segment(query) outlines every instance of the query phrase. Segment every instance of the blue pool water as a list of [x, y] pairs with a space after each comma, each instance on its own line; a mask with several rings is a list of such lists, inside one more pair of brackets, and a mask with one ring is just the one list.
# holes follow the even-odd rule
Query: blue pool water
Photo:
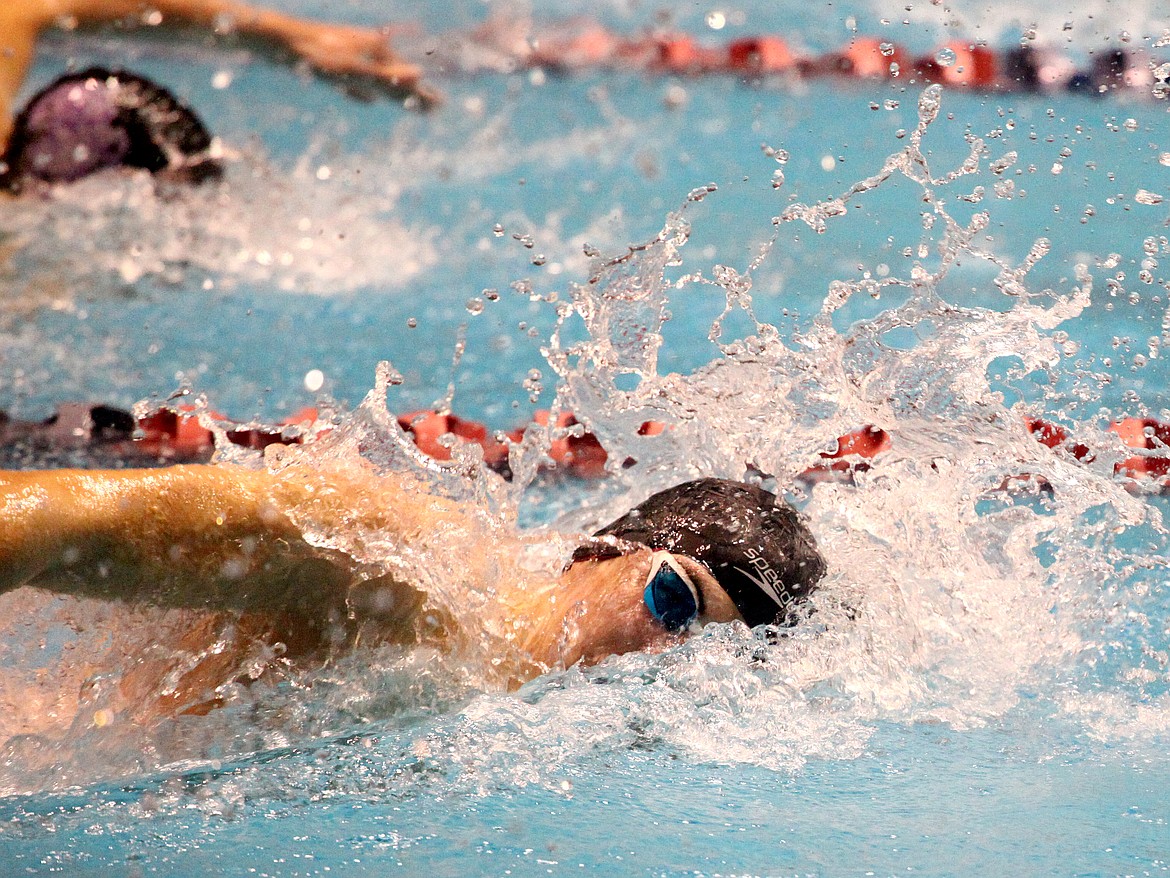
[[[359, 651], [333, 667], [258, 686], [222, 710], [139, 733], [79, 724], [59, 734], [13, 736], [0, 745], [0, 874], [512, 875], [1162, 874], [1170, 870], [1170, 611], [1162, 498], [1130, 494], [1110, 474], [1122, 451], [1105, 427], [1123, 414], [1167, 418], [1167, 203], [1147, 194], [1170, 195], [1170, 121], [1165, 103], [1148, 98], [946, 94], [922, 141], [933, 183], [899, 175], [856, 197], [817, 234], [804, 221], [772, 222], [793, 204], [817, 204], [844, 193], [910, 144], [924, 94], [918, 87], [658, 79], [610, 73], [533, 82], [527, 75], [444, 76], [447, 104], [429, 117], [345, 99], [329, 87], [236, 49], [182, 49], [165, 39], [70, 35], [50, 39], [38, 58], [32, 88], [69, 64], [125, 62], [189, 99], [230, 149], [226, 186], [164, 201], [140, 180], [88, 180], [49, 202], [0, 205], [5, 301], [0, 314], [0, 407], [27, 418], [66, 400], [127, 405], [188, 388], [236, 419], [273, 421], [317, 399], [303, 381], [316, 368], [340, 410], [358, 407], [386, 359], [404, 376], [388, 400], [396, 411], [428, 406], [453, 392], [452, 409], [505, 429], [559, 398], [640, 465], [597, 484], [538, 480], [519, 497], [526, 521], [584, 530], [662, 483], [702, 472], [738, 477], [750, 460], [782, 487], [841, 431], [872, 420], [892, 431], [896, 451], [855, 488], [827, 485], [796, 494], [831, 568], [818, 614], [780, 642], [718, 625], [665, 655], [633, 655], [545, 676], [510, 694], [452, 658], [385, 649]], [[657, 235], [681, 209], [690, 231], [678, 267], [663, 244], [603, 279], [611, 291], [630, 279], [669, 300], [655, 372], [641, 346], [558, 362], [556, 347], [589, 338], [579, 311], [556, 337], [557, 309], [595, 269], [584, 244], [614, 256]], [[6, 594], [0, 664], [31, 679], [65, 648], [104, 650], [117, 615], [108, 605]], [[934, 11], [746, 3], [743, 30], [782, 29], [823, 50], [846, 38], [846, 20], [924, 51], [946, 31]], [[1017, 4], [989, 6], [959, 29], [997, 38], [1022, 20], [1083, 54], [1119, 33], [1160, 34], [1157, 11], [1102, 6], [1061, 15]], [[1026, 413], [1060, 420], [1098, 453], [1091, 465], [1042, 451], [1018, 427]], [[716, 266], [743, 271], [775, 235], [775, 245], [752, 274], [751, 309], [733, 308], [717, 345], [707, 335], [736, 287]], [[401, 7], [434, 31], [480, 21], [480, 5], [419, 3]], [[1006, 500], [991, 488], [1019, 471], [1042, 473], [1055, 494]], [[1009, 297], [995, 285], [1041, 238], [1048, 251]], [[676, 426], [657, 446], [619, 429], [650, 416]], [[633, 31], [652, 13], [613, 4], [599, 14]], [[978, 173], [942, 182], [972, 151], [971, 137], [984, 138]], [[962, 245], [943, 238], [946, 217], [964, 225], [987, 221]], [[370, 2], [329, 11], [367, 23], [380, 17]], [[606, 306], [615, 319], [646, 320], [616, 298]], [[906, 279], [873, 298], [865, 280]], [[724, 281], [663, 287], [693, 272]], [[575, 8], [555, 1], [537, 10], [551, 19]], [[677, 15], [698, 32], [706, 8]], [[681, 108], [664, 104], [671, 86], [686, 90]], [[782, 167], [761, 145], [788, 151]]]

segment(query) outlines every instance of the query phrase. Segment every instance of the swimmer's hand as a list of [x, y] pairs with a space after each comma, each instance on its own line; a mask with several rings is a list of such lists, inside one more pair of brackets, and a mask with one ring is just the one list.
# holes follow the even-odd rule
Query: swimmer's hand
[[422, 81], [422, 72], [419, 67], [400, 58], [388, 45], [391, 28], [370, 28], [333, 24], [310, 23], [298, 21], [283, 34], [283, 40], [288, 49], [319, 73], [329, 77], [340, 77], [347, 91], [363, 97], [362, 92], [354, 88], [353, 78], [377, 85], [393, 94], [415, 101], [423, 110], [441, 102], [442, 94]]

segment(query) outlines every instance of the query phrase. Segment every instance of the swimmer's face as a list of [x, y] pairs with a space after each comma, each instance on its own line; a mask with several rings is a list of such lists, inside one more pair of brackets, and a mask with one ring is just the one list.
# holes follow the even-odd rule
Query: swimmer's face
[[[569, 666], [579, 661], [591, 665], [610, 655], [643, 650], [660, 650], [679, 642], [695, 624], [673, 633], [648, 609], [644, 596], [655, 553], [648, 549], [642, 549], [627, 555], [601, 560], [583, 560], [575, 563], [566, 571], [556, 592], [549, 620], [542, 628], [543, 651], [547, 664]], [[681, 555], [672, 555], [673, 559], [686, 573], [698, 592], [699, 614], [694, 624], [727, 622], [742, 618], [735, 605], [703, 565]]]

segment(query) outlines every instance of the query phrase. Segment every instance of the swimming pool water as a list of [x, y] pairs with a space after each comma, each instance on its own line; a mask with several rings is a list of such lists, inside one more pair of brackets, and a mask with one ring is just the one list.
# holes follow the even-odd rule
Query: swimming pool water
[[[1165, 502], [1108, 488], [1109, 454], [1088, 470], [1028, 455], [1064, 498], [965, 518], [968, 470], [1017, 453], [1005, 415], [1015, 403], [1058, 417], [1107, 450], [1106, 422], [1127, 413], [1170, 417], [1164, 361], [1166, 206], [1135, 195], [1166, 192], [1170, 126], [1164, 101], [947, 93], [923, 144], [936, 174], [960, 166], [973, 136], [985, 138], [990, 159], [1017, 152], [1012, 170], [936, 187], [960, 223], [986, 209], [990, 221], [935, 290], [953, 311], [902, 315], [868, 373], [897, 400], [928, 399], [923, 417], [896, 409], [910, 453], [854, 493], [829, 486], [800, 499], [830, 557], [835, 595], [873, 595], [871, 619], [845, 624], [830, 611], [780, 645], [739, 630], [716, 632], [663, 656], [630, 656], [546, 676], [511, 694], [443, 678], [430, 658], [366, 653], [330, 673], [285, 682], [212, 718], [189, 718], [143, 742], [81, 729], [62, 742], [6, 741], [0, 768], [0, 874], [184, 875], [585, 874], [627, 875], [1162, 874], [1169, 870], [1170, 603], [1165, 582], [1166, 533], [1145, 515]], [[909, 298], [904, 288], [852, 297], [832, 315], [821, 310], [832, 281], [910, 275], [912, 264], [937, 265], [937, 230], [924, 230], [922, 188], [896, 179], [859, 198], [823, 232], [770, 221], [791, 203], [826, 200], [875, 172], [915, 127], [920, 90], [827, 83], [746, 85], [722, 78], [676, 82], [618, 74], [532, 82], [526, 75], [443, 78], [448, 104], [424, 118], [383, 103], [361, 104], [240, 51], [177, 50], [165, 38], [131, 42], [131, 67], [165, 82], [193, 104], [233, 152], [226, 187], [165, 202], [138, 181], [90, 180], [53, 202], [0, 206], [0, 233], [17, 236], [0, 328], [0, 408], [30, 418], [67, 399], [128, 405], [188, 386], [234, 418], [273, 421], [313, 400], [303, 376], [321, 368], [329, 396], [353, 408], [372, 386], [376, 362], [388, 359], [406, 377], [389, 402], [398, 411], [428, 406], [454, 388], [453, 410], [507, 428], [552, 401], [558, 380], [544, 355], [560, 301], [589, 276], [586, 242], [610, 254], [654, 236], [693, 189], [713, 181], [719, 190], [685, 208], [692, 234], [670, 276], [747, 264], [776, 230], [777, 244], [753, 277], [753, 310], [798, 352], [822, 320], [868, 351], [854, 321], [878, 321]], [[844, 401], [845, 415], [801, 385], [797, 357], [766, 361], [770, 390], [744, 360], [670, 385], [680, 401], [698, 401], [698, 426], [652, 462], [679, 472], [732, 465], [713, 435], [759, 408], [761, 457], [786, 465], [785, 438], [808, 451], [832, 438], [837, 420], [865, 409], [827, 366], [809, 380]], [[1091, 306], [1041, 333], [1063, 356], [1013, 376], [1027, 332], [1007, 323], [1022, 301], [1001, 295], [979, 247], [1017, 265], [1041, 237], [1051, 249], [1023, 281], [1038, 310], [1073, 292], [1080, 262], [1094, 275]], [[689, 374], [722, 357], [707, 331], [726, 301], [721, 288], [694, 283], [671, 293], [658, 372]], [[743, 27], [796, 27], [810, 45], [831, 47], [850, 14], [879, 32], [883, 10], [757, 4]], [[50, 41], [38, 58], [33, 88], [69, 63], [112, 63], [128, 51], [121, 37], [63, 36]], [[531, 492], [554, 514], [622, 499], [649, 484], [637, 469], [605, 486], [539, 482]], [[922, 9], [882, 31], [922, 49], [941, 32]], [[1049, 25], [1055, 12], [989, 6], [970, 25], [1007, 32], [1018, 14]], [[415, 5], [431, 29], [480, 20], [478, 5]], [[1114, 6], [1077, 12], [1074, 51], [1092, 47]], [[0, 635], [6, 663], [35, 646], [15, 625]], [[1003, 351], [982, 371], [961, 357], [1002, 338]], [[723, 381], [759, 396], [721, 403], [702, 394]], [[1002, 404], [963, 398], [968, 376], [1003, 394]], [[1157, 11], [1126, 8], [1135, 33], [1158, 32]], [[742, 311], [728, 317], [724, 343], [756, 331]], [[762, 143], [789, 151], [779, 190]], [[329, 13], [376, 21], [379, 9], [359, 3]], [[613, 5], [600, 14], [632, 28], [641, 13]], [[664, 107], [665, 89], [681, 83], [688, 97], [681, 109]], [[1000, 180], [1014, 182], [1012, 198], [995, 197]], [[811, 410], [828, 411], [820, 440]], [[678, 16], [697, 29], [706, 9]], [[530, 278], [536, 297], [510, 287]]]

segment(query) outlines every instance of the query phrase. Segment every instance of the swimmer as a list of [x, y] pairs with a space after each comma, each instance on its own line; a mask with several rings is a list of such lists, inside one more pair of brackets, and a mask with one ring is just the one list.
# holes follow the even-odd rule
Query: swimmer
[[60, 78], [32, 98], [21, 113], [15, 114], [15, 101], [27, 75], [39, 35], [56, 24], [184, 24], [254, 38], [302, 60], [322, 75], [365, 78], [425, 106], [435, 101], [438, 95], [422, 83], [420, 69], [400, 59], [387, 45], [387, 31], [310, 21], [230, 0], [4, 0], [0, 9], [0, 186], [17, 192], [33, 181], [68, 182], [103, 168], [125, 166], [167, 173], [191, 183], [216, 175], [220, 168], [210, 153], [211, 139], [205, 127], [190, 110], [160, 86], [133, 74], [96, 68]]
[[223, 170], [214, 152], [212, 136], [196, 115], [162, 87], [142, 77], [123, 71], [92, 68], [79, 73], [63, 75], [33, 97], [16, 119], [6, 150], [0, 156], [0, 191], [16, 194], [60, 183], [70, 183], [108, 168], [138, 168], [173, 182], [195, 184], [218, 177]]
[[[223, 625], [193, 622], [180, 638], [187, 651], [212, 662], [201, 674], [184, 664], [189, 680], [148, 715], [196, 711], [215, 699], [215, 689], [243, 675], [227, 658], [254, 654], [257, 637], [295, 665], [321, 664], [346, 643], [412, 642], [442, 646], [460, 629], [474, 638], [500, 637], [492, 663], [514, 684], [553, 668], [595, 663], [612, 654], [666, 648], [706, 623], [742, 621], [751, 626], [786, 623], [816, 587], [826, 569], [812, 536], [793, 508], [760, 487], [719, 479], [695, 480], [657, 493], [579, 546], [561, 571], [531, 572], [535, 537], [515, 534], [475, 540], [472, 515], [405, 475], [388, 476], [327, 465], [301, 465], [290, 448], [291, 464], [270, 472], [231, 466], [177, 466], [157, 470], [0, 472], [0, 594], [24, 586], [142, 606], [188, 608], [199, 619], [232, 617], [230, 637]], [[395, 546], [394, 553], [418, 558], [447, 535], [458, 534], [460, 575], [481, 586], [474, 599], [465, 585], [460, 603], [432, 600], [421, 584], [373, 570], [339, 550], [314, 544], [293, 518]]]

